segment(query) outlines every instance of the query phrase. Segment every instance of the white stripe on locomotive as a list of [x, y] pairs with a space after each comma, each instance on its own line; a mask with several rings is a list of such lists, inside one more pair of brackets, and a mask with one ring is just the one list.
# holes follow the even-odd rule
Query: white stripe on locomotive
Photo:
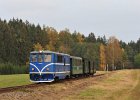
[[[54, 64], [55, 65], [64, 65], [64, 63], [51, 63], [43, 67], [41, 71], [37, 68], [37, 66], [31, 63], [29, 64], [33, 66], [39, 71], [37, 72], [29, 72], [32, 73], [39, 73], [41, 75], [43, 73], [48, 73], [46, 72], [42, 72], [43, 70], [49, 66]], [[65, 71], [61, 72], [50, 72], [53, 73], [57, 73], [55, 74], [60, 73], [69, 73], [71, 71]], [[65, 64], [67, 66], [71, 64]]]

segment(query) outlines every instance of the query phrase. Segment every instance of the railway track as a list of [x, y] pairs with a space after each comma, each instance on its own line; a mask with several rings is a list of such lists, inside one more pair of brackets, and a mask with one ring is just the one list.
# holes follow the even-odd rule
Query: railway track
[[99, 74], [97, 75], [89, 76], [85, 77], [71, 78], [70, 79], [60, 80], [55, 82], [49, 83], [36, 83], [27, 85], [17, 86], [12, 87], [0, 88], [0, 94], [3, 93], [11, 92], [24, 89], [32, 88], [36, 88], [42, 86], [54, 84], [61, 83], [68, 81], [72, 81], [86, 78], [93, 77], [101, 77], [105, 75], [106, 74]]

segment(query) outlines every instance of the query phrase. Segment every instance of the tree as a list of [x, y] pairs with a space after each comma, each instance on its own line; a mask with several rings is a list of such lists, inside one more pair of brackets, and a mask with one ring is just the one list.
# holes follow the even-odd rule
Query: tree
[[45, 47], [45, 49], [53, 51], [57, 51], [58, 47], [57, 48], [58, 44], [57, 41], [58, 43], [58, 33], [55, 29], [51, 27], [48, 27], [46, 28], [47, 36], [48, 43]]
[[122, 69], [127, 68], [128, 68], [128, 64], [129, 60], [128, 62], [128, 56], [125, 50], [122, 48], [122, 62], [123, 66], [122, 64]]
[[136, 47], [137, 53], [140, 53], [140, 38], [139, 38], [136, 44]]
[[72, 40], [76, 43], [83, 43], [84, 41], [84, 35], [82, 35], [82, 34], [78, 32], [78, 34], [75, 30], [74, 33], [72, 35]]
[[134, 63], [136, 68], [140, 68], [140, 53], [138, 54], [134, 57]]
[[121, 40], [119, 43], [120, 43], [121, 48], [126, 48], [127, 44]]
[[101, 42], [100, 47], [100, 68], [101, 70], [105, 70], [106, 64], [106, 56], [105, 51], [105, 47]]
[[77, 42], [79, 43], [83, 43], [84, 39], [82, 35], [82, 33], [81, 35], [78, 31], [77, 38]]
[[40, 43], [36, 43], [38, 44], [34, 44], [34, 50], [39, 51], [43, 50], [43, 49]]
[[106, 45], [107, 44], [107, 40], [105, 34], [103, 37], [103, 44]]
[[65, 53], [71, 54], [71, 48], [73, 44], [72, 36], [71, 35], [69, 30], [67, 29], [60, 31], [59, 34], [59, 40], [58, 38], [59, 46], [59, 51]]
[[85, 36], [79, 32], [73, 31], [75, 32], [71, 34], [71, 32], [67, 29], [62, 30], [58, 34], [57, 30], [52, 27], [47, 27], [43, 26], [43, 28], [38, 24], [39, 25], [32, 24], [27, 21], [22, 21], [24, 20], [12, 18], [9, 22], [5, 20], [0, 20], [0, 63], [10, 63], [16, 65], [25, 65], [29, 60], [29, 55], [31, 51], [36, 50], [44, 50], [42, 49], [56, 51], [70, 54], [70, 55], [82, 57], [86, 58], [93, 61], [99, 66], [103, 68], [104, 65], [105, 67], [105, 63], [109, 65], [111, 69], [115, 69], [115, 67], [118, 69], [124, 66], [127, 68], [130, 66], [132, 67], [134, 64], [137, 65], [137, 57], [134, 55], [138, 55], [140, 52], [140, 37], [139, 39], [136, 43], [133, 41], [129, 42], [128, 44], [122, 41], [118, 41], [115, 37], [110, 37], [108, 41], [107, 40], [105, 36], [101, 37], [99, 36], [96, 40], [96, 36], [92, 33], [91, 33], [87, 36]]
[[86, 39], [87, 42], [90, 42], [95, 43], [96, 41], [96, 39], [94, 33], [91, 32]]
[[119, 41], [115, 38], [117, 37], [111, 36], [113, 37], [110, 37], [108, 41], [106, 53], [107, 59], [107, 63], [108, 63], [111, 70], [118, 69], [122, 66], [122, 48], [120, 46]]
[[135, 55], [134, 51], [132, 47], [127, 45], [125, 49], [126, 52], [128, 56], [129, 61], [133, 63], [134, 63], [134, 55]]

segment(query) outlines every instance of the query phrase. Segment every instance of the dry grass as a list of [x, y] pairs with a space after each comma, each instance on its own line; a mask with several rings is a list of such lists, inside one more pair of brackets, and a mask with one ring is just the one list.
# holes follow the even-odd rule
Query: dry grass
[[122, 70], [120, 71], [116, 71], [118, 72], [113, 75], [108, 77], [108, 78], [98, 82], [95, 84], [82, 91], [77, 95], [70, 96], [67, 98], [65, 99], [70, 100], [82, 100], [80, 99], [89, 100], [95, 100], [93, 99], [100, 100], [140, 100], [139, 97], [140, 99], [140, 70]]
[[37, 100], [79, 100], [139, 100], [140, 96], [140, 70], [122, 70], [120, 71], [108, 72], [100, 71], [102, 72], [97, 72], [97, 74], [104, 74], [104, 73], [106, 74], [101, 76], [95, 77], [88, 77], [80, 79], [65, 81], [61, 81], [57, 83], [48, 84], [40, 86], [41, 87], [24, 89], [17, 91], [15, 91], [7, 93], [0, 94], [0, 100], [24, 100], [28, 100], [32, 99]]

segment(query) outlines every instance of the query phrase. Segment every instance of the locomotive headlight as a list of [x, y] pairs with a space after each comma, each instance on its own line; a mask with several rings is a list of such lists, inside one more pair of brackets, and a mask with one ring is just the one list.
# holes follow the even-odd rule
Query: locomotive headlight
[[34, 68], [32, 68], [32, 71], [34, 71]]
[[47, 71], [49, 71], [49, 68], [46, 68]]

